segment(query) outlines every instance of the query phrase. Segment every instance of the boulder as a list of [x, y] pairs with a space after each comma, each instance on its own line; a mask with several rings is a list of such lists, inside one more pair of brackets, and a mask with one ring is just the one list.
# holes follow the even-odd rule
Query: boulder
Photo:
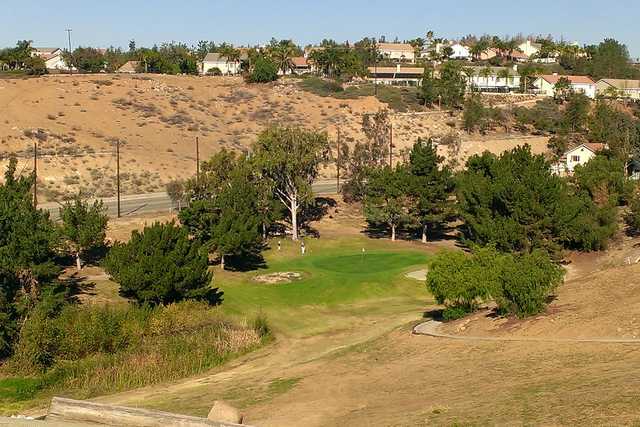
[[209, 413], [207, 418], [211, 421], [216, 421], [234, 423], [239, 424], [243, 424], [244, 415], [235, 408], [226, 402], [220, 400], [216, 400], [214, 404]]

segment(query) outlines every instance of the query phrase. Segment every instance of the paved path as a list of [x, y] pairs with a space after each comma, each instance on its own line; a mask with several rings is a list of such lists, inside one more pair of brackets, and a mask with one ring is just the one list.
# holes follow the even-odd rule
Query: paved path
[[532, 342], [555, 343], [592, 343], [615, 344], [640, 344], [640, 339], [603, 338], [556, 338], [522, 337], [484, 337], [474, 336], [452, 335], [439, 332], [442, 322], [431, 320], [417, 325], [413, 328], [413, 334], [418, 335], [424, 335], [438, 338], [442, 338], [463, 341], [480, 341], [503, 342]]
[[[149, 213], [166, 212], [170, 212], [174, 206], [165, 191], [157, 193], [151, 193], [123, 196], [121, 198], [121, 212], [122, 216], [132, 216]], [[335, 181], [318, 181], [312, 185], [315, 195], [327, 195], [336, 193], [336, 185]], [[113, 217], [117, 216], [117, 199], [113, 197], [101, 199], [107, 208], [109, 216]], [[52, 203], [40, 204], [40, 208], [48, 210], [53, 218], [57, 218], [59, 214], [60, 203], [53, 202]]]

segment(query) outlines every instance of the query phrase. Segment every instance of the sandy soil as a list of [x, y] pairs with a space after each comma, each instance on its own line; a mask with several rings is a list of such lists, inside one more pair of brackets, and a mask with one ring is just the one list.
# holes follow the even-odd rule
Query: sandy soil
[[[221, 148], [244, 150], [254, 141], [256, 135], [270, 123], [279, 122], [326, 130], [333, 139], [339, 126], [345, 141], [350, 144], [363, 139], [361, 128], [363, 115], [377, 111], [385, 106], [372, 97], [349, 100], [319, 97], [300, 90], [294, 80], [268, 85], [246, 85], [241, 79], [229, 77], [139, 76], [104, 75], [82, 76], [58, 75], [32, 79], [0, 80], [0, 160], [15, 152], [21, 159], [19, 170], [27, 173], [32, 167], [33, 140], [39, 138], [39, 169], [43, 199], [52, 199], [79, 189], [104, 197], [113, 196], [115, 185], [115, 140], [121, 140], [121, 166], [124, 194], [160, 191], [169, 179], [190, 177], [194, 172], [196, 136], [200, 139], [201, 159], [206, 159]], [[412, 115], [398, 114], [393, 117], [395, 151], [399, 160], [401, 151], [411, 146], [418, 137], [441, 136], [454, 130], [460, 132], [460, 117], [438, 113]], [[528, 142], [538, 153], [545, 149], [546, 139], [496, 134], [486, 137], [465, 134], [460, 156], [462, 160], [472, 154], [487, 150], [498, 152]], [[323, 177], [333, 176], [333, 167], [323, 170]]]

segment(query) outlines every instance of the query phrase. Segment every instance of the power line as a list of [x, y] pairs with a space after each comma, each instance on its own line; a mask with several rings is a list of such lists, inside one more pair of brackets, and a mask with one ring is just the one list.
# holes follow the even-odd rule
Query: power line
[[[71, 39], [71, 35], [72, 29], [65, 29], [68, 35], [68, 43], [69, 55], [73, 54], [72, 53]], [[69, 70], [69, 74], [72, 74], [72, 64], [68, 64]]]

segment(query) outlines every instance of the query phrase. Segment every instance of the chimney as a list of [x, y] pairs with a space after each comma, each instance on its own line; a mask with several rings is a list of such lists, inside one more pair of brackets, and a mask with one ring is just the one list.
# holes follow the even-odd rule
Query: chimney
[[557, 72], [553, 72], [552, 76], [553, 75], [554, 76], [558, 76], [558, 73]]

